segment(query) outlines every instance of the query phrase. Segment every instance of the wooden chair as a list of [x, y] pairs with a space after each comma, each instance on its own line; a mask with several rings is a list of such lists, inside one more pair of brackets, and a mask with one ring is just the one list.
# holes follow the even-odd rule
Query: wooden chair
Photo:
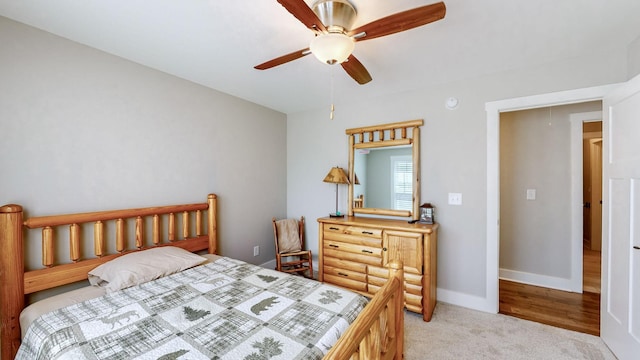
[[[310, 250], [304, 250], [304, 216], [299, 219], [285, 219], [279, 220], [272, 218], [276, 256], [276, 270], [288, 273], [296, 273], [305, 277], [314, 278], [312, 260], [312, 254]], [[308, 270], [309, 276], [305, 275]]]

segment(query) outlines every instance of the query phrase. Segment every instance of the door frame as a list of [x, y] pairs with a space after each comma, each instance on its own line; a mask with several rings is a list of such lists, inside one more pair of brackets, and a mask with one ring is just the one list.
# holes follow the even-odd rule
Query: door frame
[[583, 123], [589, 122], [602, 121], [602, 111], [594, 111], [592, 112], [572, 113], [569, 118], [571, 125], [570, 133], [571, 173], [571, 202], [572, 206], [571, 215], [571, 278], [569, 291], [583, 293], [583, 208], [585, 199], [583, 199], [583, 133]]
[[485, 103], [485, 107], [487, 119], [487, 205], [486, 212], [487, 216], [486, 231], [487, 250], [486, 255], [486, 295], [482, 310], [489, 312], [498, 313], [499, 309], [499, 251], [500, 243], [499, 239], [500, 229], [499, 207], [500, 199], [500, 182], [499, 143], [500, 113], [504, 112], [571, 104], [592, 101], [601, 101], [605, 95], [618, 86], [619, 84], [608, 85], [537, 95], [503, 100]]
[[[603, 162], [602, 164], [603, 144], [602, 137], [598, 138], [589, 139], [589, 147], [591, 162], [591, 169], [595, 167], [599, 171], [591, 171], [591, 179], [590, 180], [591, 184], [599, 184], [595, 187], [596, 193], [592, 191], [590, 201], [591, 205], [591, 209], [590, 213], [591, 217], [590, 221], [591, 233], [590, 245], [591, 250], [601, 251], [602, 245], [602, 196]], [[594, 179], [594, 175], [599, 173], [599, 178]], [[593, 241], [595, 236], [598, 241]], [[597, 244], [596, 248], [594, 250], [594, 244]], [[594, 219], [599, 219], [599, 221], [594, 221]], [[600, 195], [598, 196], [594, 198], [594, 195]]]

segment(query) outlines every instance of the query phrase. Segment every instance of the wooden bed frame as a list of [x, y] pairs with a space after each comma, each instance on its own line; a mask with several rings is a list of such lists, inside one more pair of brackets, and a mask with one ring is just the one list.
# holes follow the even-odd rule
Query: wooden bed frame
[[[209, 194], [205, 203], [142, 208], [62, 215], [25, 218], [22, 206], [13, 204], [0, 206], [0, 359], [13, 359], [21, 343], [19, 316], [25, 305], [25, 295], [88, 279], [86, 274], [93, 268], [114, 258], [130, 252], [157, 246], [178, 246], [193, 252], [217, 253], [217, 195]], [[391, 263], [389, 281], [375, 296], [325, 357], [327, 359], [402, 359], [404, 338], [403, 287], [403, 266], [399, 263]], [[28, 229], [42, 229], [42, 269], [26, 271], [24, 264], [24, 241], [27, 237]], [[94, 258], [84, 259], [81, 255], [82, 237], [85, 233], [83, 226], [93, 226]], [[65, 230], [69, 235], [69, 255], [67, 260], [56, 260], [56, 233]], [[128, 227], [130, 222], [135, 229], [135, 248], [128, 247]], [[114, 254], [108, 254], [106, 234], [115, 233], [115, 239], [108, 243], [117, 250]], [[152, 224], [150, 234], [145, 227], [148, 223]], [[145, 244], [148, 237], [153, 244]], [[176, 232], [178, 226], [181, 232]]]

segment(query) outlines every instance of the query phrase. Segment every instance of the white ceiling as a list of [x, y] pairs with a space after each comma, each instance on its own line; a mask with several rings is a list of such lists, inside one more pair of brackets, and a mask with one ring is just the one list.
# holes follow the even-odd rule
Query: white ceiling
[[[311, 55], [265, 71], [254, 70], [253, 66], [276, 57], [308, 46], [313, 34], [274, 0], [0, 0], [0, 15], [217, 90], [287, 113], [317, 108], [329, 104], [332, 73], [336, 103], [409, 90], [515, 68], [547, 63], [627, 45], [640, 35], [640, 0], [445, 0], [447, 14], [443, 20], [418, 28], [385, 37], [357, 43], [354, 54], [371, 73], [374, 81], [360, 86], [339, 67], [322, 64]], [[359, 13], [354, 27], [400, 11], [432, 3], [437, 0], [351, 0]], [[310, 6], [314, 0], [306, 0]]]

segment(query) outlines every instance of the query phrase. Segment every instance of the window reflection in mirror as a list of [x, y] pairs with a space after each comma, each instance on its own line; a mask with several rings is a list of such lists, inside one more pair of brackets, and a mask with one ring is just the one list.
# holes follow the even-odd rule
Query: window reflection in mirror
[[364, 195], [364, 203], [361, 207], [412, 211], [412, 195], [413, 171], [412, 150], [411, 146], [395, 146], [365, 149], [356, 149], [354, 155], [354, 171], [360, 184], [353, 184], [354, 198]]

